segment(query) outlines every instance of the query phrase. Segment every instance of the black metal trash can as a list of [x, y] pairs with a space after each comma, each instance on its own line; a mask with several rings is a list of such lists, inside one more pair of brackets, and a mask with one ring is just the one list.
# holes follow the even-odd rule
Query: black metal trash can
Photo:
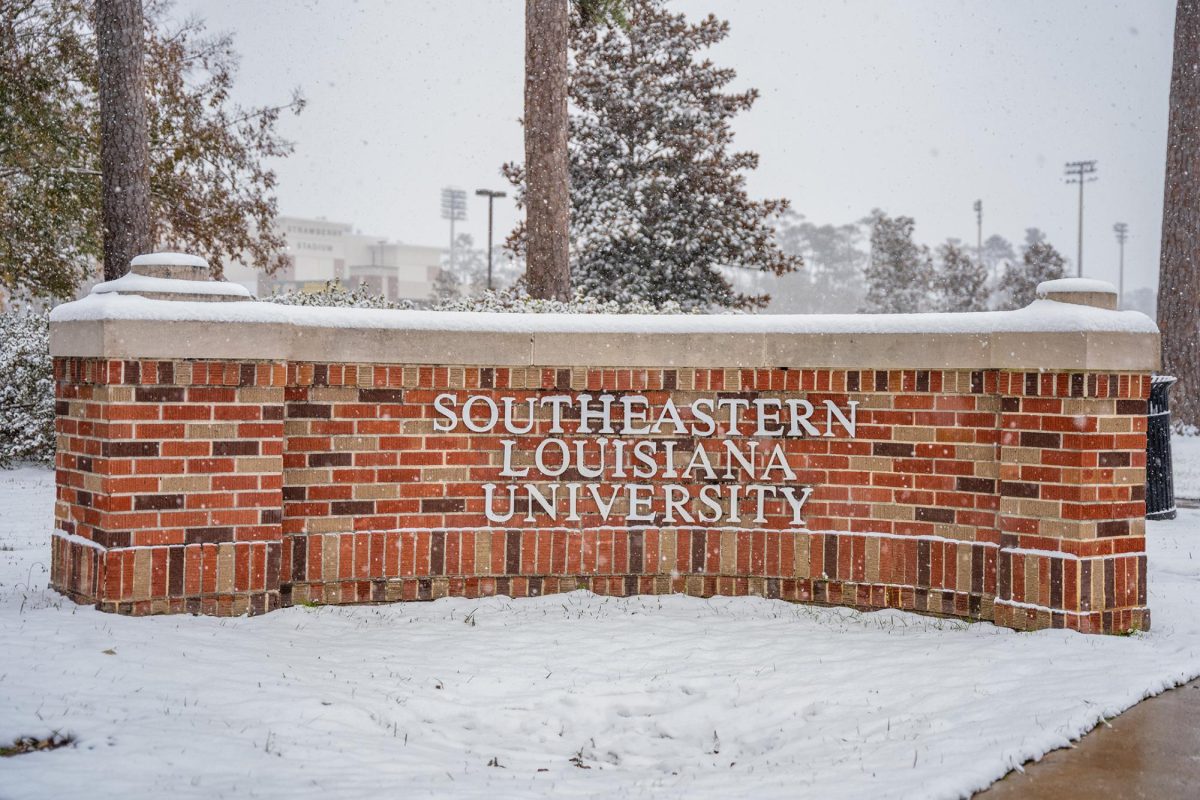
[[1176, 513], [1173, 486], [1173, 473], [1171, 453], [1171, 433], [1169, 403], [1169, 389], [1178, 380], [1171, 376], [1159, 375], [1152, 378], [1149, 400], [1147, 434], [1146, 501], [1146, 518], [1152, 520], [1175, 519]]

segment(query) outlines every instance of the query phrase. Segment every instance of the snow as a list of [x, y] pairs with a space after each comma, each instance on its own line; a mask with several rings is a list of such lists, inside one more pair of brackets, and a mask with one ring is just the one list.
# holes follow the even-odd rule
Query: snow
[[200, 798], [264, 796], [298, 798], [365, 797], [386, 786], [396, 796], [513, 797], [695, 797], [955, 798], [987, 785], [1017, 764], [1063, 745], [1143, 698], [1200, 674], [1200, 617], [1193, 608], [1200, 589], [1200, 512], [1181, 510], [1179, 520], [1149, 525], [1151, 632], [1127, 637], [1087, 636], [1064, 631], [1024, 633], [891, 611], [862, 613], [749, 598], [640, 597], [620, 600], [579, 593], [514, 601], [504, 598], [350, 607], [292, 608], [253, 618], [119, 617], [76, 605], [46, 588], [54, 476], [47, 470], [0, 471], [0, 741], [59, 730], [79, 737], [76, 746], [0, 760], [0, 794], [13, 800], [47, 797]]
[[1043, 297], [1050, 293], [1094, 293], [1117, 294], [1117, 290], [1111, 283], [1100, 280], [1084, 278], [1062, 278], [1039, 283], [1036, 289], [1037, 297]]
[[218, 295], [240, 298], [249, 298], [253, 296], [247, 288], [239, 284], [225, 281], [204, 281], [160, 278], [129, 272], [119, 278], [95, 285], [91, 290], [91, 295], [102, 295], [120, 293], [154, 292], [168, 294]]
[[131, 267], [163, 265], [168, 266], [177, 266], [208, 267], [207, 261], [201, 257], [190, 254], [175, 252], [159, 252], [139, 255], [131, 259]]
[[1171, 440], [1174, 491], [1176, 498], [1200, 500], [1200, 436], [1183, 436], [1175, 435]]
[[108, 292], [94, 294], [77, 301], [60, 305], [51, 312], [51, 321], [130, 320], [279, 323], [303, 327], [362, 328], [467, 332], [578, 333], [668, 333], [679, 334], [732, 333], [755, 334], [902, 334], [975, 334], [1018, 332], [1098, 332], [1157, 333], [1157, 325], [1141, 312], [1108, 310], [1041, 299], [1019, 310], [965, 313], [790, 315], [706, 314], [655, 315], [625, 314], [492, 313], [292, 306], [264, 302], [212, 303], [160, 300]]

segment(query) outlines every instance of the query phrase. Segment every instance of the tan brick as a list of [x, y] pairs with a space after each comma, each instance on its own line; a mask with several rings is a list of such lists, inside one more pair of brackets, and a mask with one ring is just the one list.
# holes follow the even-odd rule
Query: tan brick
[[284, 387], [268, 387], [250, 386], [238, 388], [237, 397], [238, 403], [257, 405], [275, 405], [284, 403]]
[[364, 500], [367, 499], [394, 499], [400, 497], [400, 486], [397, 484], [358, 484], [353, 487], [353, 493], [354, 499]]
[[152, 554], [151, 549], [135, 549], [134, 554], [133, 583], [132, 599], [141, 600], [150, 597], [151, 590]]
[[233, 591], [235, 575], [235, 550], [234, 545], [231, 543], [218, 545], [217, 562], [217, 592], [222, 593], [229, 593]]
[[160, 482], [160, 489], [164, 492], [208, 492], [211, 488], [211, 476], [203, 475], [176, 475], [161, 477]]
[[956, 589], [961, 592], [969, 592], [971, 588], [971, 548], [965, 546], [958, 548], [957, 559], [956, 582]]
[[[336, 581], [339, 571], [340, 543], [340, 536], [334, 534], [316, 537], [316, 542], [320, 545], [322, 556], [322, 580], [326, 582]], [[310, 536], [310, 541], [314, 540]]]
[[310, 402], [319, 403], [358, 403], [358, 387], [314, 387], [309, 390]]
[[1039, 448], [1012, 446], [1002, 446], [1001, 460], [1005, 462], [1021, 464], [1042, 464], [1042, 450]]
[[860, 411], [865, 409], [874, 410], [887, 410], [893, 408], [893, 399], [891, 394], [883, 393], [869, 393], [854, 396], [860, 398], [858, 407]]
[[233, 423], [197, 423], [187, 425], [185, 429], [186, 438], [190, 440], [203, 440], [234, 439], [238, 437], [237, 425]]
[[673, 574], [675, 570], [677, 562], [676, 543], [676, 538], [675, 534], [667, 531], [659, 531], [659, 547], [661, 559], [660, 571], [666, 574]]
[[1127, 433], [1132, 431], [1133, 427], [1133, 422], [1132, 418], [1128, 416], [1120, 417], [1114, 417], [1103, 416], [1098, 418], [1098, 430], [1102, 433]]
[[434, 420], [432, 419], [411, 419], [402, 421], [402, 431], [407, 434], [435, 434], [440, 433], [433, 428]]
[[905, 520], [910, 521], [915, 518], [915, 508], [912, 506], [896, 504], [872, 504], [871, 509], [872, 516], [877, 519], [898, 520]]
[[239, 473], [278, 473], [283, 471], [283, 461], [281, 456], [269, 456], [267, 457], [240, 457], [236, 459], [235, 469]]
[[934, 525], [934, 533], [939, 536], [958, 541], [974, 541], [976, 537], [974, 528], [966, 526], [944, 523], [938, 523]]
[[490, 535], [485, 532], [475, 536], [475, 573], [479, 575], [491, 575], [491, 546]]
[[1062, 539], [1082, 540], [1097, 538], [1097, 526], [1095, 522], [1076, 520], [1044, 519], [1039, 522], [1039, 534]]
[[1038, 500], [1027, 498], [1018, 498], [1018, 515], [1046, 519], [1057, 518], [1061, 516], [1061, 504], [1057, 501]]
[[736, 574], [736, 540], [737, 534], [733, 531], [721, 531], [721, 546], [720, 573], [723, 575], [732, 575]]
[[354, 517], [315, 517], [309, 519], [306, 523], [307, 532], [317, 534], [352, 532], [354, 525]]
[[[466, 482], [469, 478], [469, 470], [465, 467], [437, 467], [427, 466], [422, 468], [422, 481], [426, 483], [453, 482]], [[561, 492], [565, 495], [565, 489]]]
[[936, 433], [937, 429], [933, 427], [919, 426], [910, 427], [904, 426], [894, 426], [892, 436], [893, 440], [903, 442], [932, 442], [936, 440]]
[[866, 539], [865, 556], [865, 578], [868, 583], [880, 583], [880, 547], [881, 543], [879, 537], [869, 537]]
[[104, 391], [98, 399], [113, 403], [129, 403], [134, 402], [135, 396], [135, 390], [133, 386], [117, 385], [112, 385], [104, 387]]
[[309, 435], [311, 428], [311, 421], [307, 419], [289, 419], [284, 422], [284, 435], [289, 438]]

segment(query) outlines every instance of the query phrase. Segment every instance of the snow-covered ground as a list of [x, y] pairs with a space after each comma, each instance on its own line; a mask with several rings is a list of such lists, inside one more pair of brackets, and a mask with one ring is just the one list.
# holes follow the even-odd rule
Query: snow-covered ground
[[0, 741], [59, 730], [79, 737], [76, 746], [0, 760], [0, 797], [244, 798], [253, 797], [322, 798], [372, 795], [482, 798], [531, 796], [708, 797], [959, 797], [985, 786], [1015, 765], [1061, 745], [1148, 695], [1200, 674], [1200, 511], [1182, 510], [1177, 521], [1150, 525], [1152, 633], [1123, 638], [1048, 631], [1025, 633], [891, 612], [864, 614], [756, 599], [602, 598], [582, 593], [525, 600], [455, 600], [371, 607], [294, 608], [255, 618], [120, 617], [77, 606], [46, 589], [52, 473], [28, 469], [0, 474]]
[[1177, 498], [1200, 500], [1200, 436], [1180, 436], [1172, 436], [1172, 460], [1175, 494]]

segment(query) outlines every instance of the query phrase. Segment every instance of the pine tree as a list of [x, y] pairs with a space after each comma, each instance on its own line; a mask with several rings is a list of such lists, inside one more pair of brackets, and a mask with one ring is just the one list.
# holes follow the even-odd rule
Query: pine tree
[[525, 105], [524, 128], [529, 202], [526, 207], [528, 269], [525, 282], [532, 297], [568, 301], [570, 293], [569, 239], [569, 175], [567, 89], [567, 70], [570, 29], [570, 7], [575, 6], [577, 26], [588, 27], [611, 23], [626, 25], [625, 0], [540, 0], [525, 0]]
[[934, 281], [940, 310], [950, 312], [971, 312], [986, 311], [988, 307], [987, 268], [976, 259], [970, 256], [959, 240], [951, 239], [938, 248], [938, 266]]
[[528, 284], [533, 297], [566, 301], [570, 293], [569, 256], [569, 222], [567, 73], [569, 29], [568, 0], [525, 0], [525, 103], [524, 130], [529, 200], [526, 217], [528, 234]]
[[152, 243], [149, 188], [149, 142], [143, 56], [143, 12], [141, 0], [97, 0], [95, 14], [98, 73], [104, 248], [103, 271], [106, 280], [113, 280], [127, 272], [132, 258], [149, 250]]
[[[720, 269], [727, 267], [785, 273], [800, 267], [802, 259], [784, 254], [775, 241], [772, 221], [787, 208], [786, 200], [750, 200], [745, 189], [745, 172], [758, 166], [757, 154], [732, 151], [732, 117], [751, 106], [759, 95], [756, 90], [734, 93], [725, 90], [736, 74], [703, 58], [703, 52], [728, 36], [728, 24], [710, 16], [694, 24], [666, 9], [664, 0], [631, 0], [627, 27], [573, 24], [569, 87], [573, 108], [570, 145], [572, 283], [585, 294], [602, 299], [676, 301], [686, 307], [760, 307], [768, 298], [740, 294]], [[518, 188], [517, 202], [525, 205], [523, 168], [509, 163], [504, 171]], [[509, 240], [518, 249], [525, 232], [520, 227]]]
[[868, 220], [871, 227], [869, 260], [866, 272], [867, 294], [861, 310], [867, 313], [911, 313], [931, 310], [934, 269], [928, 247], [914, 243], [912, 238], [915, 221], [910, 217], [891, 217], [876, 209]]
[[1008, 309], [1024, 308], [1036, 299], [1036, 287], [1040, 282], [1062, 278], [1064, 274], [1065, 259], [1045, 238], [1044, 234], [1036, 228], [1026, 230], [1026, 240], [1020, 264], [1008, 264], [998, 287], [1000, 296], [1000, 307]]
[[1016, 253], [1011, 243], [1002, 236], [994, 234], [984, 240], [982, 251], [979, 258], [988, 273], [994, 280], [999, 281], [1005, 270], [1016, 258]]
[[1200, 80], [1200, 0], [1178, 0], [1175, 19], [1175, 35], [1170, 97], [1157, 319], [1162, 335], [1163, 372], [1177, 377], [1179, 382], [1172, 392], [1172, 413], [1176, 422], [1200, 427], [1200, 315], [1197, 311], [1200, 306]]
[[[104, 226], [101, 214], [101, 167], [97, 48], [91, 0], [39, 0], [20, 3], [0, 2], [0, 132], [0, 286], [18, 296], [69, 297], [103, 256]], [[263, 161], [289, 154], [292, 146], [274, 132], [280, 113], [302, 109], [299, 95], [279, 107], [241, 108], [228, 101], [238, 58], [229, 35], [206, 36], [202, 22], [195, 18], [167, 27], [167, 0], [145, 0], [144, 60], [150, 157], [150, 217], [155, 247], [193, 252], [206, 258], [219, 272], [222, 262], [245, 255], [248, 263], [271, 272], [287, 263], [282, 237], [275, 233], [275, 176]]]
[[440, 268], [435, 278], [432, 291], [429, 298], [431, 303], [436, 304], [459, 298], [461, 279], [456, 273], [447, 268]]
[[765, 281], [771, 287], [771, 310], [793, 313], [852, 313], [862, 304], [866, 288], [863, 282], [863, 272], [869, 255], [861, 247], [864, 234], [860, 224], [819, 225], [809, 222], [795, 212], [787, 211], [778, 225], [778, 242], [785, 253], [803, 258], [805, 269], [786, 274], [773, 281]]

